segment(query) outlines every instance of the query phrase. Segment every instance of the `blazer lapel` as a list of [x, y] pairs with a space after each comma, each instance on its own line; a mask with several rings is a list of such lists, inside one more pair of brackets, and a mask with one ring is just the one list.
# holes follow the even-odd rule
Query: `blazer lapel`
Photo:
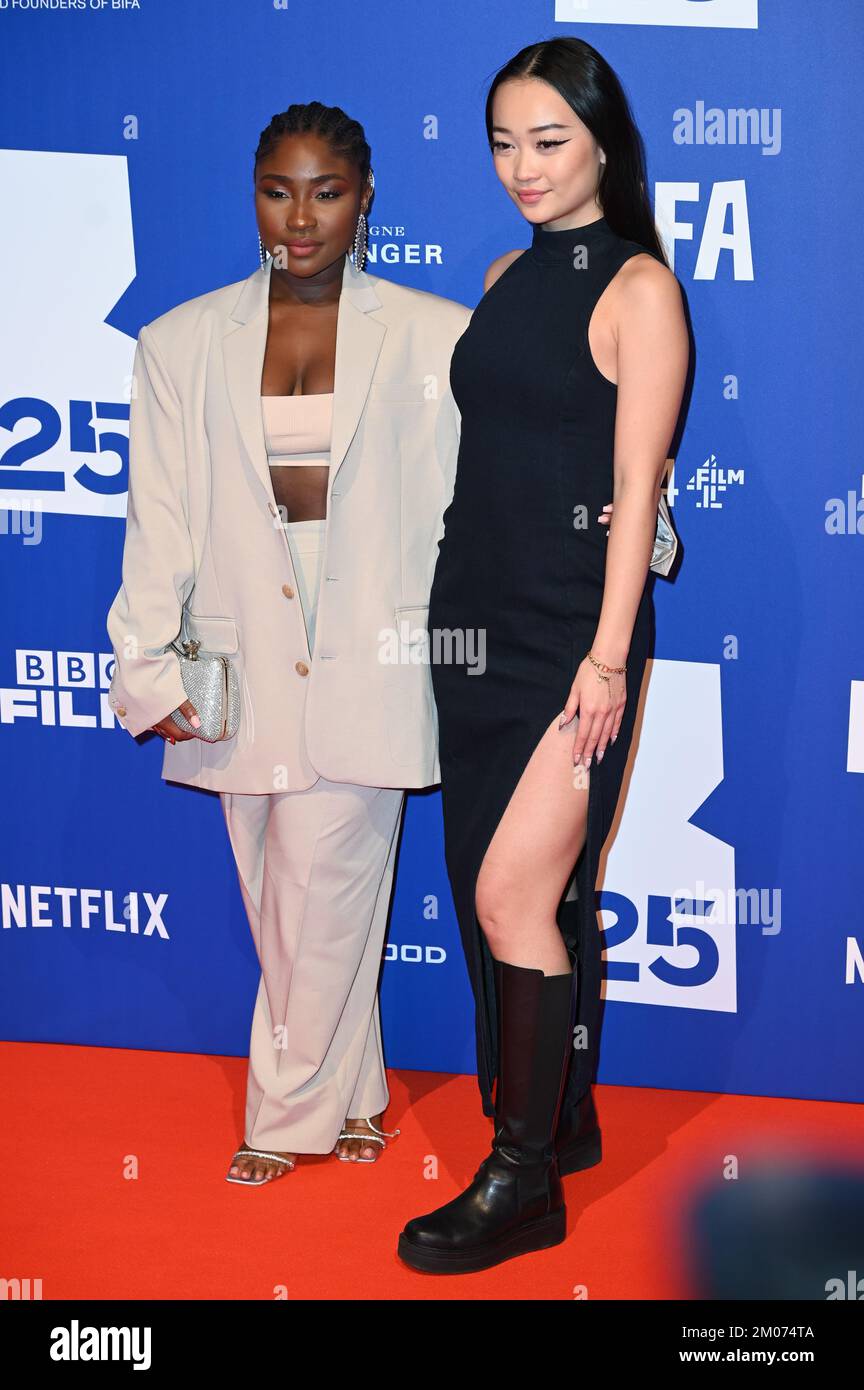
[[[346, 254], [337, 318], [333, 419], [328, 494], [358, 426], [387, 327], [369, 315], [382, 304], [367, 273], [356, 270]], [[223, 356], [229, 398], [245, 448], [269, 497], [273, 498], [260, 400], [269, 315], [269, 288], [273, 260], [269, 257], [265, 265], [248, 277], [231, 312], [223, 341]]]

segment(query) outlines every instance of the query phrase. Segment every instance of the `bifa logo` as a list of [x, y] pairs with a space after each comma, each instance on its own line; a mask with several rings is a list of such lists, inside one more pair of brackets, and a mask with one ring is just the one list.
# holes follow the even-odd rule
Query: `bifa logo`
[[[7, 511], [124, 517], [127, 503], [130, 405], [136, 393], [133, 378], [135, 339], [105, 321], [109, 309], [118, 303], [136, 276], [126, 155], [0, 149], [0, 183], [19, 216], [6, 216], [0, 225], [0, 259], [15, 270], [14, 292], [4, 296], [4, 332], [0, 345], [0, 505]], [[48, 219], [28, 219], [23, 210], [39, 207], [46, 188], [63, 212], [63, 229], [75, 249], [74, 274], [65, 275], [59, 319], [55, 285], [65, 266]], [[49, 321], [58, 331], [38, 335], [32, 325]]]
[[[737, 1012], [737, 890], [733, 846], [712, 831], [699, 827], [699, 810], [723, 780], [720, 668], [717, 664], [652, 660], [638, 737], [638, 757], [631, 751], [631, 776], [626, 800], [614, 839], [601, 864], [599, 903], [607, 964], [605, 998], [617, 1002], [731, 1013]], [[767, 918], [758, 894], [756, 919]], [[668, 750], [674, 742], [676, 757], [670, 760]]]
[[555, 21], [561, 23], [632, 24], [689, 27], [758, 29], [758, 0], [556, 0]]
[[847, 756], [847, 772], [864, 774], [864, 680], [852, 679], [850, 687], [850, 699]]

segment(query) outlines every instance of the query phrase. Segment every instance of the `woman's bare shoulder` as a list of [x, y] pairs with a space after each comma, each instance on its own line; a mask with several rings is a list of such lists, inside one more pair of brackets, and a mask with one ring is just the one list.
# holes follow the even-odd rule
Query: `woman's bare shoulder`
[[629, 258], [621, 268], [615, 279], [618, 287], [627, 294], [628, 298], [641, 298], [650, 303], [663, 304], [680, 295], [680, 285], [673, 271], [650, 252], [644, 251]]

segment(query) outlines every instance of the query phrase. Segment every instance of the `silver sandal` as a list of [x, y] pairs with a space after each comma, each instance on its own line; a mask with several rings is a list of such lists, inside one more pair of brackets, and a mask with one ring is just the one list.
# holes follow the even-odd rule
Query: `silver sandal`
[[226, 1181], [246, 1186], [255, 1186], [262, 1185], [274, 1179], [267, 1177], [257, 1180], [230, 1176], [230, 1167], [238, 1157], [250, 1156], [263, 1158], [283, 1164], [291, 1171], [296, 1167], [296, 1162], [274, 1153], [243, 1147], [233, 1155], [229, 1169], [229, 1175], [226, 1175]]
[[[395, 1137], [401, 1133], [399, 1128], [392, 1132], [379, 1130], [368, 1118], [360, 1121], [374, 1133], [366, 1134], [357, 1130], [350, 1131], [342, 1129], [334, 1147], [333, 1153], [341, 1140], [358, 1140], [364, 1143], [376, 1143], [386, 1148], [385, 1137]], [[336, 1154], [340, 1161], [351, 1162], [373, 1163], [378, 1160], [374, 1158], [361, 1158], [351, 1159], [348, 1155]]]

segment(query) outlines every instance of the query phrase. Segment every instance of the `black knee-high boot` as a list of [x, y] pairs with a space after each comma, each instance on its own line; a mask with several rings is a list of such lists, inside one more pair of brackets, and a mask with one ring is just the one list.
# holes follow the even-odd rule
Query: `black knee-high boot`
[[490, 1155], [482, 1162], [469, 1187], [457, 1197], [428, 1215], [409, 1220], [399, 1238], [398, 1253], [413, 1268], [429, 1272], [471, 1272], [489, 1267], [514, 1256], [560, 1243], [566, 1236], [566, 1215], [554, 1144], [554, 1140], [571, 1045], [574, 1016], [573, 974], [545, 976], [542, 971], [494, 961], [498, 1005], [499, 1067], [495, 1101], [495, 1132]]
[[[560, 1177], [590, 1168], [602, 1160], [602, 1140], [590, 1082], [574, 1097], [571, 1084], [565, 1083], [555, 1140], [555, 1145]], [[570, 959], [579, 980], [579, 907], [577, 899], [565, 899], [559, 906], [557, 919]], [[596, 1058], [596, 1039], [593, 1052]]]

